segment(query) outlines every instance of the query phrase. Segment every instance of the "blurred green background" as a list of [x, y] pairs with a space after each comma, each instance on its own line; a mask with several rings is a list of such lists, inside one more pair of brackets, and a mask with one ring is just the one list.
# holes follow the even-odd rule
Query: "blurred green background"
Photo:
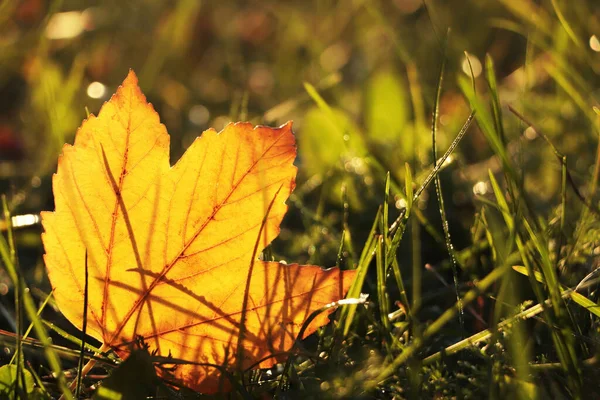
[[[560, 165], [549, 145], [508, 110], [509, 104], [535, 124], [566, 157], [574, 182], [584, 196], [593, 198], [595, 185], [599, 123], [596, 111], [600, 94], [600, 6], [597, 0], [432, 0], [196, 1], [79, 1], [5, 0], [0, 3], [0, 181], [13, 215], [34, 214], [22, 223], [36, 222], [36, 213], [52, 209], [51, 177], [63, 144], [72, 142], [77, 128], [88, 112], [96, 114], [132, 68], [139, 75], [141, 87], [171, 134], [172, 162], [177, 160], [196, 136], [209, 127], [220, 129], [229, 121], [247, 120], [259, 124], [278, 125], [292, 119], [298, 143], [299, 182], [279, 239], [272, 247], [277, 259], [324, 265], [355, 265], [384, 193], [385, 172], [390, 171], [392, 220], [406, 204], [401, 195], [407, 162], [419, 183], [433, 165], [431, 131], [432, 112], [442, 60], [447, 60], [439, 113], [438, 155], [447, 149], [471, 111], [461, 88], [474, 86], [479, 97], [489, 101], [489, 86], [484, 78], [486, 54], [493, 59], [505, 124], [506, 148], [522, 179], [523, 186], [541, 216], [552, 222], [560, 203], [561, 181]], [[479, 128], [474, 124], [441, 174], [449, 224], [455, 246], [459, 251], [476, 242], [479, 198], [492, 196], [487, 172], [501, 173], [501, 165]], [[404, 240], [399, 261], [402, 268], [430, 262], [451, 278], [434, 191], [428, 190], [419, 201], [419, 223], [411, 226], [412, 241]], [[22, 265], [28, 268], [33, 287], [48, 291], [41, 255], [40, 226], [22, 228], [17, 236]], [[596, 265], [600, 247], [596, 236], [574, 257], [586, 266], [579, 278]], [[459, 264], [465, 281], [481, 275], [490, 265], [475, 256]], [[436, 277], [427, 274], [423, 286], [425, 295], [441, 286]], [[0, 293], [6, 294], [12, 286], [6, 277], [0, 276]], [[576, 230], [575, 215], [566, 225], [567, 236]], [[344, 229], [344, 250], [339, 261], [337, 255]], [[5, 309], [12, 308], [11, 301], [2, 299]]]
[[[5, 0], [0, 7], [0, 179], [14, 215], [52, 209], [51, 180], [63, 143], [72, 143], [75, 132], [88, 111], [95, 114], [132, 67], [139, 75], [141, 87], [158, 111], [171, 136], [173, 163], [193, 139], [209, 126], [220, 130], [228, 121], [249, 120], [255, 123], [276, 125], [292, 119], [299, 144], [299, 178], [297, 192], [282, 237], [286, 259], [334, 264], [343, 223], [343, 186], [349, 206], [347, 221], [359, 247], [382, 198], [384, 174], [390, 170], [393, 181], [402, 182], [406, 162], [418, 178], [431, 164], [431, 115], [441, 62], [447, 55], [446, 76], [440, 107], [438, 152], [446, 149], [470, 111], [456, 82], [473, 74], [478, 91], [486, 95], [486, 81], [481, 77], [486, 53], [494, 59], [504, 111], [508, 103], [535, 122], [562, 152], [571, 157], [570, 167], [582, 186], [594, 167], [597, 126], [593, 111], [600, 81], [600, 8], [595, 0], [573, 2], [516, 0], [392, 1], [177, 1], [97, 2], [79, 1]], [[489, 194], [488, 167], [497, 173], [500, 165], [476, 126], [464, 139], [449, 171], [442, 174], [448, 197], [450, 227], [458, 232], [458, 243], [468, 241], [466, 232], [474, 220], [473, 196]], [[560, 166], [552, 156], [552, 150], [514, 116], [507, 115], [509, 148], [522, 167], [526, 189], [539, 200], [539, 207], [549, 207], [560, 186]], [[304, 83], [314, 86], [324, 100], [319, 106], [305, 91]], [[39, 240], [36, 233], [21, 239], [38, 249], [31, 262], [39, 262]], [[425, 241], [426, 251], [438, 247]], [[427, 263], [441, 259], [435, 253]], [[393, 204], [403, 206], [398, 195]], [[427, 209], [427, 195], [420, 208]]]
[[[398, 184], [403, 181], [406, 162], [421, 179], [431, 165], [431, 116], [442, 59], [447, 57], [445, 82], [440, 104], [438, 151], [445, 151], [470, 111], [456, 81], [474, 76], [478, 94], [487, 96], [483, 68], [486, 53], [494, 60], [505, 119], [509, 152], [522, 168], [525, 188], [538, 201], [537, 206], [549, 210], [560, 187], [560, 166], [547, 145], [505, 108], [510, 104], [537, 124], [569, 160], [577, 184], [585, 186], [594, 167], [598, 123], [591, 106], [597, 105], [600, 68], [600, 8], [595, 0], [578, 1], [480, 0], [431, 1], [411, 0], [375, 1], [151, 1], [4, 1], [0, 4], [0, 181], [14, 215], [52, 210], [51, 180], [63, 143], [72, 143], [77, 128], [88, 112], [97, 113], [132, 67], [138, 74], [142, 89], [159, 113], [171, 136], [173, 163], [178, 159], [191, 141], [209, 126], [220, 130], [227, 122], [241, 120], [276, 125], [292, 119], [299, 144], [299, 184], [282, 237], [285, 258], [333, 265], [344, 221], [342, 202], [348, 201], [347, 221], [356, 247], [360, 247], [383, 195], [383, 183], [387, 170]], [[497, 173], [501, 167], [477, 126], [471, 129], [442, 177], [449, 204], [449, 221], [459, 243], [469, 242], [467, 231], [475, 219], [474, 195], [489, 195], [488, 168]], [[40, 262], [37, 232], [19, 238], [38, 250], [30, 262]], [[419, 207], [435, 218], [437, 207], [430, 207], [426, 192]], [[425, 262], [439, 261], [434, 240], [423, 245], [434, 253]], [[305, 90], [305, 83], [319, 93], [319, 102]], [[396, 195], [394, 205], [402, 207], [402, 200]]]
[[[571, 157], [570, 168], [583, 185], [594, 165], [597, 125], [592, 108], [597, 102], [600, 67], [600, 8], [595, 0], [566, 1], [488, 0], [423, 1], [419, 0], [370, 1], [189, 1], [5, 1], [0, 6], [0, 178], [14, 214], [53, 209], [49, 183], [63, 144], [71, 141], [86, 112], [96, 113], [132, 67], [139, 76], [142, 89], [158, 111], [171, 136], [173, 163], [193, 139], [209, 126], [220, 130], [228, 121], [247, 120], [257, 123], [276, 125], [292, 119], [299, 144], [300, 181], [293, 207], [306, 207], [310, 213], [296, 235], [293, 256], [316, 254], [315, 246], [330, 244], [311, 261], [333, 262], [341, 228], [341, 207], [325, 213], [323, 207], [341, 203], [343, 185], [350, 207], [350, 223], [367, 230], [382, 196], [382, 182], [388, 169], [395, 181], [402, 182], [406, 161], [418, 178], [431, 164], [431, 115], [441, 62], [447, 56], [446, 77], [441, 100], [438, 151], [445, 150], [470, 112], [456, 81], [472, 74], [479, 93], [486, 93], [486, 83], [482, 75], [485, 54], [494, 59], [504, 112], [508, 103], [535, 122], [562, 152]], [[473, 194], [484, 195], [491, 190], [485, 182], [488, 168], [498, 172], [500, 166], [479, 130], [473, 127], [461, 145], [450, 171], [442, 175], [449, 193], [451, 226], [468, 228], [473, 220]], [[509, 147], [525, 172], [525, 186], [546, 208], [560, 186], [559, 165], [546, 145], [514, 116], [507, 115]], [[305, 91], [305, 82], [315, 87], [326, 104], [317, 105]], [[322, 234], [308, 231], [316, 226]]]

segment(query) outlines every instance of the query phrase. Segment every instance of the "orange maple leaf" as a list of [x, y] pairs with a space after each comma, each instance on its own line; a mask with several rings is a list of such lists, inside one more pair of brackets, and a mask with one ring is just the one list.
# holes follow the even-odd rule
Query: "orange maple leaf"
[[[86, 261], [88, 274], [87, 333], [125, 357], [131, 344], [139, 336], [159, 354], [193, 362], [248, 367], [266, 358], [260, 365], [267, 368], [276, 362], [274, 355], [290, 349], [309, 313], [345, 296], [355, 272], [259, 261], [256, 255], [278, 235], [281, 221], [287, 209], [285, 201], [295, 186], [295, 142], [290, 122], [279, 128], [253, 127], [247, 123], [229, 124], [219, 133], [211, 129], [204, 132], [172, 168], [169, 162], [169, 136], [158, 115], [138, 87], [136, 74], [132, 70], [114, 96], [102, 107], [98, 117], [91, 115], [78, 130], [74, 145], [65, 145], [53, 181], [56, 211], [43, 213], [45, 260], [57, 304], [64, 315], [78, 328], [82, 328]], [[176, 378], [189, 387], [206, 392], [217, 390], [219, 380], [217, 370], [209, 366], [181, 365], [175, 371]], [[305, 337], [329, 321], [324, 312], [309, 324]]]

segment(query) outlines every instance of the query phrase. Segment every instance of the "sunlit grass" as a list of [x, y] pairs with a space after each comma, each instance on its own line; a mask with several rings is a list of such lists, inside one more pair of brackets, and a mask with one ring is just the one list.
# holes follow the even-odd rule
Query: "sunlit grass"
[[[0, 123], [13, 129], [26, 152], [21, 160], [0, 160], [0, 173], [7, 199], [0, 249], [7, 293], [0, 303], [11, 319], [0, 323], [0, 341], [7, 351], [0, 362], [9, 366], [13, 387], [0, 390], [20, 395], [73, 398], [70, 386], [88, 359], [98, 360], [95, 377], [82, 379], [80, 397], [90, 396], [98, 382], [106, 381], [107, 397], [120, 377], [134, 386], [131, 369], [110, 352], [104, 353], [61, 319], [55, 308], [42, 263], [38, 227], [11, 227], [14, 215], [33, 215], [52, 208], [50, 183], [62, 145], [71, 140], [88, 107], [94, 114], [130, 67], [141, 71], [141, 82], [173, 136], [173, 155], [177, 159], [191, 140], [209, 125], [218, 128], [233, 118], [277, 125], [293, 118], [299, 146], [299, 180], [280, 238], [262, 254], [264, 259], [288, 259], [359, 270], [347, 297], [362, 300], [336, 304], [332, 323], [308, 340], [296, 342], [287, 363], [263, 372], [232, 370], [224, 375], [238, 397], [393, 398], [587, 398], [598, 396], [598, 257], [600, 253], [600, 145], [598, 13], [595, 1], [511, 1], [488, 2], [394, 1], [311, 2], [301, 5], [272, 1], [241, 7], [228, 0], [216, 3], [150, 1], [143, 10], [121, 3], [110, 9], [74, 3], [71, 16], [93, 20], [66, 39], [47, 30], [54, 15], [71, 11], [58, 0], [26, 17], [15, 1], [4, 1], [0, 6], [0, 56], [0, 84], [22, 76], [28, 96], [10, 112], [0, 109]], [[156, 395], [174, 399], [176, 390], [193, 399], [191, 392], [148, 378]], [[168, 366], [179, 361], [152, 356], [138, 365]], [[192, 107], [203, 110], [202, 118], [190, 117]], [[105, 91], [89, 91], [93, 84]]]

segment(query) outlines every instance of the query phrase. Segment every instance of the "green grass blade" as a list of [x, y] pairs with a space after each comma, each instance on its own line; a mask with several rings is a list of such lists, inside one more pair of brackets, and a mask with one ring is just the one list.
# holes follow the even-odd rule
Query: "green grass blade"
[[486, 57], [486, 78], [490, 92], [493, 117], [496, 131], [503, 147], [506, 147], [507, 140], [506, 139], [503, 124], [501, 106], [499, 96], [494, 65], [493, 60], [489, 54]]
[[[50, 300], [52, 296], [52, 291], [51, 293], [47, 295], [45, 299], [39, 308], [36, 315], [40, 316], [43, 311]], [[31, 331], [33, 328], [33, 323], [30, 323], [27, 329], [23, 335], [22, 340], [27, 339]], [[11, 359], [10, 364], [11, 364], [15, 361], [16, 357], [16, 352]]]
[[408, 163], [405, 163], [405, 192], [407, 204], [406, 207], [407, 210], [406, 215], [407, 219], [409, 217], [412, 209], [414, 192], [413, 185], [413, 179], [410, 166]]
[[[442, 357], [452, 355], [486, 340], [490, 339], [494, 333], [489, 329], [485, 329], [445, 348], [441, 351], [435, 353], [427, 357], [423, 361], [423, 365], [429, 365], [436, 362], [441, 361]], [[533, 317], [543, 312], [544, 308], [541, 304], [537, 304], [497, 324], [497, 332], [510, 332], [511, 326], [519, 322]]]
[[37, 335], [44, 347], [46, 358], [52, 370], [56, 377], [59, 388], [65, 399], [73, 399], [73, 395], [69, 389], [61, 366], [60, 359], [51, 347], [51, 341], [37, 312], [33, 299], [28, 291], [22, 290], [25, 288], [25, 284], [19, 276], [14, 265], [11, 260], [9, 246], [4, 237], [0, 235], [0, 256], [5, 265], [9, 274], [13, 280], [15, 285], [20, 285], [25, 310], [29, 318], [32, 322]]
[[[43, 319], [42, 318], [42, 323], [48, 328], [56, 333], [65, 339], [71, 342], [75, 345], [79, 347], [83, 344], [85, 345], [85, 349], [91, 352], [98, 354], [102, 354], [103, 352], [101, 349], [89, 343], [83, 341], [77, 337], [68, 333], [68, 332], [64, 330], [52, 323]], [[109, 358], [115, 360], [118, 359], [109, 354]]]
[[389, 170], [386, 176], [384, 196], [382, 217], [381, 220], [380, 233], [383, 237], [382, 248], [383, 253], [382, 253], [384, 265], [386, 267], [388, 266], [386, 248], [388, 236], [389, 228], [389, 205], [390, 183], [390, 175]]
[[389, 319], [389, 301], [386, 286], [386, 278], [387, 276], [385, 260], [385, 238], [380, 234], [377, 239], [376, 256], [377, 278], [377, 291], [381, 322], [387, 333], [391, 333], [391, 325]]
[[[409, 306], [401, 272], [399, 265], [395, 256], [395, 252], [391, 252], [387, 250], [392, 246], [392, 241], [388, 235], [390, 231], [389, 224], [389, 205], [390, 183], [391, 180], [389, 171], [386, 176], [384, 199], [380, 231], [383, 238], [381, 245], [383, 268], [384, 266], [384, 277], [387, 277], [390, 266], [396, 281], [397, 287], [400, 293], [402, 304], [408, 309]], [[387, 294], [387, 278], [382, 281], [384, 285], [383, 289]], [[389, 306], [387, 306], [388, 311], [385, 317], [389, 325]], [[405, 216], [404, 216], [399, 223], [405, 223]], [[397, 246], [396, 241], [393, 245]]]
[[471, 108], [476, 115], [477, 122], [481, 130], [493, 151], [500, 159], [503, 165], [504, 171], [513, 182], [518, 182], [517, 175], [510, 161], [506, 148], [503, 144], [499, 134], [496, 129], [497, 124], [485, 105], [473, 91], [468, 82], [464, 77], [460, 77], [458, 83], [460, 88], [470, 104]]
[[[353, 282], [346, 295], [347, 298], [359, 298], [366, 278], [369, 266], [375, 254], [377, 243], [377, 230], [379, 226], [382, 215], [382, 209], [380, 207], [376, 215], [371, 229], [368, 235], [367, 240], [364, 246], [356, 269], [357, 273]], [[352, 304], [342, 309], [339, 320], [338, 327], [343, 331], [343, 338], [348, 336], [356, 311], [357, 304]]]
[[[438, 244], [444, 245], [444, 239], [442, 234], [437, 231], [437, 230], [422, 211], [417, 207], [411, 207], [412, 212], [417, 218], [419, 222]], [[369, 166], [374, 168], [376, 173], [380, 173], [383, 174], [388, 172], [383, 166], [380, 161], [371, 155], [371, 156], [365, 158], [369, 165]], [[390, 186], [392, 191], [396, 193], [401, 197], [408, 202], [408, 200], [403, 198], [405, 195], [401, 185], [391, 176]], [[395, 232], [397, 227], [399, 227], [398, 221], [403, 218], [398, 218], [392, 225], [392, 232]], [[413, 195], [413, 200], [419, 197], [414, 195]], [[446, 164], [442, 163], [441, 170]], [[433, 176], [433, 171], [428, 174]]]
[[545, 64], [544, 68], [547, 72], [572, 100], [590, 121], [593, 125], [593, 117], [591, 111], [590, 102], [583, 98], [580, 90], [577, 89], [570, 79], [568, 74], [555, 65]]
[[437, 164], [427, 176], [421, 185], [418, 189], [414, 194], [413, 198], [413, 202], [417, 201], [420, 196], [439, 172], [442, 168], [445, 162], [455, 149], [468, 130], [476, 114], [475, 112], [471, 112], [460, 131], [447, 150], [444, 154], [439, 160]]
[[15, 394], [19, 392], [20, 385], [25, 385], [24, 366], [24, 360], [22, 348], [23, 312], [22, 306], [23, 302], [23, 291], [24, 287], [20, 285], [21, 279], [18, 262], [17, 262], [15, 245], [11, 217], [6, 199], [6, 196], [2, 195], [2, 202], [3, 210], [7, 231], [7, 240], [9, 248], [9, 261], [14, 267], [14, 273], [10, 274], [14, 284], [14, 289], [16, 321], [16, 347], [13, 359], [16, 361], [15, 386]]
[[[459, 305], [455, 304], [454, 306], [448, 309], [425, 329], [421, 337], [415, 338], [412, 343], [403, 350], [403, 352], [382, 368], [377, 376], [365, 382], [364, 387], [365, 391], [373, 390], [391, 376], [399, 367], [405, 363], [419, 351], [427, 340], [440, 331], [442, 327], [455, 318], [459, 310]], [[509, 270], [508, 266], [503, 268], [497, 268], [493, 270], [485, 277], [474, 284], [474, 288], [468, 291], [462, 299], [462, 305], [465, 306], [476, 299], [504, 274]]]
[[528, 221], [524, 218], [523, 225], [528, 233], [531, 242], [537, 251], [537, 255], [536, 259], [540, 265], [545, 282], [550, 296], [552, 308], [552, 312], [545, 313], [550, 324], [561, 327], [559, 331], [552, 331], [552, 338], [560, 361], [565, 371], [568, 375], [568, 380], [570, 388], [577, 397], [581, 392], [582, 380], [580, 362], [575, 347], [575, 343], [570, 323], [564, 302], [560, 294], [560, 287], [556, 273], [550, 258], [546, 241], [542, 242], [543, 236], [540, 232], [535, 232], [534, 229]]
[[[600, 304], [596, 303], [585, 296], [571, 289], [564, 288], [563, 286], [560, 286], [561, 291], [572, 300], [577, 304], [598, 317], [600, 317]], [[529, 273], [526, 267], [522, 266], [514, 266], [512, 267], [516, 272], [529, 277]], [[535, 279], [541, 283], [546, 283], [541, 273], [535, 271], [534, 275]], [[564, 295], [561, 297], [565, 297]]]
[[314, 86], [307, 82], [304, 82], [304, 87], [306, 91], [312, 100], [316, 103], [317, 107], [323, 111], [329, 118], [334, 124], [337, 128], [340, 124], [337, 124], [337, 119], [333, 110], [322, 97]]
[[471, 79], [472, 89], [473, 89], [473, 93], [476, 94], [476, 85], [475, 76], [472, 63], [471, 58], [468, 52], [464, 51], [465, 60], [466, 60], [468, 65], [470, 74], [469, 75]]
[[[445, 240], [446, 247], [452, 262], [452, 270], [456, 297], [459, 308], [458, 316], [461, 329], [464, 330], [464, 311], [462, 308], [459, 290], [458, 275], [456, 257], [449, 228], [439, 174], [435, 174], [435, 187]], [[439, 114], [439, 106], [443, 84], [445, 69], [445, 57], [440, 70], [433, 112], [433, 116], [431, 133], [432, 139], [432, 152], [434, 163], [434, 168], [438, 166], [437, 155], [437, 133]]]
[[581, 40], [577, 37], [571, 26], [566, 19], [564, 15], [558, 5], [557, 0], [551, 0], [552, 6], [559, 20], [561, 25], [575, 45], [582, 49], [583, 45]]

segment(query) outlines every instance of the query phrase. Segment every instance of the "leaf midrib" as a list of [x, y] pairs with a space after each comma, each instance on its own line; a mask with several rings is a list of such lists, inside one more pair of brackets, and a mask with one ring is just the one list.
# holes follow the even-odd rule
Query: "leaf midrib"
[[[123, 161], [120, 173], [118, 187], [118, 193], [115, 192], [116, 197], [111, 220], [111, 229], [108, 247], [109, 250], [106, 263], [105, 274], [105, 282], [102, 300], [102, 310], [101, 317], [103, 330], [106, 326], [106, 309], [108, 300], [111, 277], [110, 272], [112, 265], [112, 260], [113, 250], [119, 206], [119, 197], [121, 197], [122, 190], [127, 168], [129, 148], [129, 142], [132, 131], [131, 130], [132, 98], [132, 89], [130, 89], [129, 100], [128, 121], [127, 121], [125, 145], [123, 156]], [[108, 174], [112, 174], [112, 172], [107, 170]]]

